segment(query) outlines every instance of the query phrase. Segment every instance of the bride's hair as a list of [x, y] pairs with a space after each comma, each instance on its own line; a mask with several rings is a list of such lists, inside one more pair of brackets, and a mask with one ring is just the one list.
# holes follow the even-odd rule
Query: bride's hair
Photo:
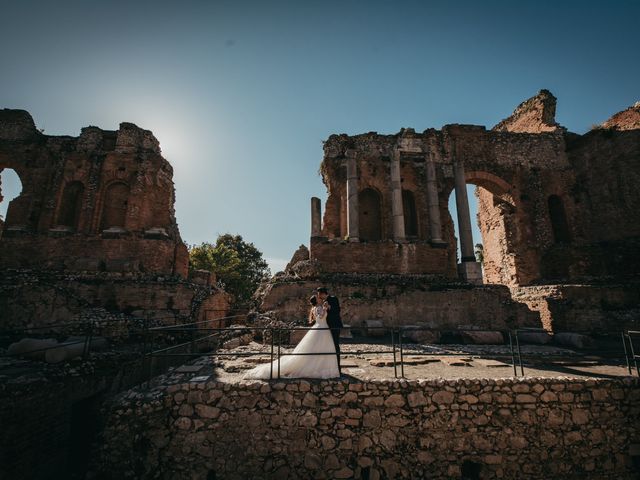
[[312, 306], [316, 306], [317, 304], [317, 297], [314, 295], [310, 297], [309, 302]]

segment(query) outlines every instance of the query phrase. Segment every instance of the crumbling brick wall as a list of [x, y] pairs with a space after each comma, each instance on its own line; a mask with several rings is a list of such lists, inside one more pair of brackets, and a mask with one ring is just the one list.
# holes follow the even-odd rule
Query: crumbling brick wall
[[22, 183], [23, 191], [9, 205], [0, 242], [0, 267], [39, 267], [87, 271], [131, 271], [186, 275], [188, 260], [183, 253], [184, 248], [174, 216], [174, 191], [171, 164], [161, 156], [159, 144], [151, 132], [129, 123], [122, 123], [118, 131], [107, 131], [94, 127], [83, 128], [79, 137], [45, 135], [36, 129], [32, 117], [24, 110], [0, 110], [0, 172], [5, 168], [14, 168]]
[[[478, 219], [483, 238], [485, 259], [484, 274], [486, 282], [516, 286], [540, 283], [588, 281], [596, 277], [626, 278], [640, 272], [640, 265], [633, 253], [640, 237], [640, 191], [635, 187], [640, 181], [640, 170], [637, 159], [640, 154], [640, 105], [614, 116], [600, 128], [582, 136], [570, 133], [554, 121], [556, 98], [544, 90], [519, 106], [514, 113], [491, 130], [472, 125], [447, 125], [440, 130], [430, 129], [420, 133], [405, 128], [395, 135], [381, 135], [374, 132], [353, 136], [331, 135], [324, 144], [324, 158], [320, 170], [328, 193], [321, 236], [311, 239], [310, 255], [324, 271], [352, 273], [442, 274], [442, 264], [423, 259], [434, 258], [433, 250], [443, 248], [430, 238], [426, 162], [434, 162], [442, 229], [448, 261], [445, 274], [456, 278], [456, 241], [447, 204], [454, 187], [454, 162], [464, 163], [466, 183], [476, 184], [479, 203]], [[343, 258], [340, 254], [345, 248], [342, 244], [347, 234], [346, 164], [348, 150], [357, 157], [358, 191], [373, 190], [379, 195], [381, 238], [349, 245], [349, 255]], [[397, 151], [400, 157], [401, 189], [414, 195], [416, 212], [417, 233], [406, 240], [418, 254], [409, 264], [394, 252], [401, 250], [393, 239], [391, 198], [392, 194], [391, 163]]]

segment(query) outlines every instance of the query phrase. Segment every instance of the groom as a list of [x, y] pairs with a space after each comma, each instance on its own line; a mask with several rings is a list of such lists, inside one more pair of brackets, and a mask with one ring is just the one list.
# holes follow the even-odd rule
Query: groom
[[325, 304], [328, 311], [327, 316], [327, 323], [330, 329], [335, 347], [339, 371], [341, 375], [340, 364], [340, 350], [339, 345], [340, 331], [343, 326], [340, 314], [340, 305], [337, 297], [328, 294], [328, 289], [325, 287], [320, 287], [316, 290], [318, 299], [320, 303]]

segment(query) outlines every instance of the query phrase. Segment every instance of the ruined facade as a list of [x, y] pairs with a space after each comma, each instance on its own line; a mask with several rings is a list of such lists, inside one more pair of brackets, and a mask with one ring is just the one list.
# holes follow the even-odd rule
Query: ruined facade
[[150, 272], [188, 276], [188, 252], [180, 237], [174, 215], [174, 191], [171, 165], [161, 155], [159, 144], [151, 132], [129, 123], [122, 123], [118, 131], [107, 131], [94, 127], [83, 128], [79, 137], [47, 136], [37, 130], [28, 112], [17, 110], [1, 110], [0, 115], [0, 172], [6, 168], [14, 169], [22, 181], [23, 192], [9, 204], [0, 245], [0, 268], [10, 268], [36, 266], [64, 270]]
[[116, 132], [93, 127], [83, 128], [79, 137], [45, 135], [36, 129], [33, 119], [25, 110], [0, 110], [0, 172], [7, 167], [15, 170], [22, 184], [22, 193], [10, 202], [0, 238], [0, 268], [4, 272], [0, 284], [0, 325], [17, 327], [69, 321], [86, 315], [88, 309], [105, 309], [145, 317], [213, 319], [221, 317], [229, 310], [229, 296], [214, 286], [215, 277], [188, 273], [188, 250], [181, 238], [174, 214], [173, 168], [161, 154], [159, 143], [151, 132], [130, 123], [122, 123]]
[[[322, 216], [320, 199], [312, 198], [310, 254], [311, 275], [306, 270], [304, 277], [322, 282], [322, 275], [343, 274], [423, 276], [427, 284], [454, 282], [508, 286], [521, 302], [541, 314], [544, 326], [552, 328], [552, 320], [544, 293], [529, 286], [581, 284], [585, 289], [595, 285], [623, 285], [624, 295], [614, 295], [612, 310], [637, 309], [640, 301], [634, 291], [640, 264], [635, 253], [640, 245], [640, 164], [640, 105], [636, 104], [583, 136], [571, 133], [555, 122], [556, 98], [544, 89], [538, 95], [522, 103], [515, 112], [492, 129], [470, 125], [445, 125], [441, 130], [429, 129], [419, 133], [407, 128], [392, 136], [373, 132], [355, 136], [331, 135], [324, 144], [324, 157], [320, 170], [329, 195]], [[478, 217], [484, 249], [483, 267], [476, 260], [465, 184], [477, 185]], [[458, 259], [454, 226], [448, 207], [449, 196], [455, 191], [461, 249]], [[605, 300], [601, 290], [593, 301], [596, 311]], [[589, 297], [584, 291], [578, 296]]]
[[[325, 156], [320, 170], [328, 192], [322, 228], [317, 224], [312, 228], [311, 255], [326, 271], [440, 275], [450, 278], [459, 277], [455, 263], [475, 262], [468, 218], [465, 184], [476, 184], [479, 203], [479, 220], [484, 248], [484, 282], [516, 286], [538, 283], [583, 281], [595, 277], [625, 278], [640, 271], [640, 265], [631, 253], [637, 247], [640, 236], [640, 195], [635, 187], [640, 180], [638, 165], [640, 130], [619, 131], [613, 124], [581, 136], [569, 133], [554, 122], [555, 98], [546, 90], [518, 107], [513, 115], [488, 132], [483, 126], [447, 125], [439, 131], [432, 129], [419, 133], [407, 128], [395, 135], [364, 134], [355, 136], [333, 135], [324, 143]], [[456, 242], [447, 200], [454, 189], [457, 201], [462, 252], [461, 259], [456, 259]], [[640, 107], [631, 110], [640, 118]]]

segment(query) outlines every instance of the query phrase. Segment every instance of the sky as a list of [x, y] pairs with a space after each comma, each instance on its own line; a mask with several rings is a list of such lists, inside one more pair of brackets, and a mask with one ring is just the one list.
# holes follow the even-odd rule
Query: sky
[[[78, 135], [82, 127], [92, 125], [114, 130], [125, 120], [152, 131], [159, 140], [163, 154], [173, 166], [176, 191], [176, 216], [183, 239], [190, 245], [214, 240], [222, 233], [240, 234], [260, 249], [274, 271], [281, 270], [299, 245], [308, 243], [310, 227], [310, 196], [327, 197], [318, 170], [323, 154], [321, 142], [333, 133], [357, 134], [372, 131], [391, 135], [408, 126], [418, 131], [451, 123], [482, 124], [489, 128], [507, 116], [521, 102], [546, 87], [558, 98], [557, 121], [578, 134], [640, 100], [640, 2], [636, 1], [354, 1], [160, 1], [0, 1], [0, 108], [25, 108], [48, 135]], [[4, 216], [9, 198], [18, 194], [20, 186], [10, 171], [2, 174], [3, 201], [0, 212]], [[481, 241], [476, 227], [475, 242]]]

